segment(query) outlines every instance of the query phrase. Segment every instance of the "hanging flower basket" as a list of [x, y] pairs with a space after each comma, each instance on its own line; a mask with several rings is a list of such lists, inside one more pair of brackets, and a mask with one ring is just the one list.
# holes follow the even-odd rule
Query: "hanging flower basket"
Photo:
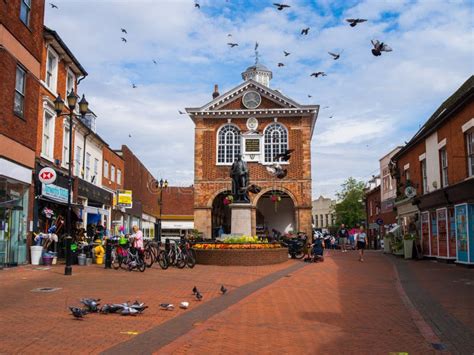
[[281, 202], [281, 197], [278, 193], [274, 192], [270, 197], [270, 199], [274, 204], [275, 213], [276, 211], [277, 213], [278, 203]]
[[232, 203], [234, 199], [232, 195], [227, 195], [226, 198], [225, 196], [223, 201], [224, 205], [228, 205]]

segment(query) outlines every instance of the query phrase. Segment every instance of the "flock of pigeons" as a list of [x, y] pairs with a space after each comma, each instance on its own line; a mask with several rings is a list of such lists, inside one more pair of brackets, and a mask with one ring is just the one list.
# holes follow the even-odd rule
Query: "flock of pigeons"
[[280, 162], [287, 162], [291, 159], [291, 155], [294, 151], [294, 149], [286, 149], [283, 153], [277, 154], [274, 158], [275, 163], [266, 167], [268, 173], [274, 177], [279, 178], [277, 179], [282, 179], [287, 176], [288, 171], [281, 166]]
[[[84, 305], [80, 307], [70, 306], [69, 309], [72, 315], [76, 319], [81, 320], [89, 313], [111, 314], [112, 313], [120, 314], [126, 316], [130, 315], [134, 316], [143, 313], [146, 308], [149, 308], [144, 303], [137, 300], [132, 303], [128, 302], [112, 304], [105, 304], [100, 307], [99, 308], [101, 299], [88, 298], [84, 298], [79, 301]], [[192, 290], [192, 292], [197, 301], [201, 301], [204, 297], [195, 285]], [[160, 309], [165, 310], [174, 310], [174, 305], [170, 303], [160, 303]], [[189, 308], [189, 302], [184, 301], [180, 303], [180, 308], [185, 309]], [[223, 284], [220, 289], [220, 294], [225, 295], [228, 290]]]

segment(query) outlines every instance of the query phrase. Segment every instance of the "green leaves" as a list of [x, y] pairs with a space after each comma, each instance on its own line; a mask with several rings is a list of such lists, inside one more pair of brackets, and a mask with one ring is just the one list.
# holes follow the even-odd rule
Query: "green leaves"
[[338, 225], [343, 223], [349, 228], [361, 223], [361, 221], [365, 219], [364, 194], [365, 183], [362, 181], [358, 181], [352, 177], [349, 177], [341, 186], [341, 191], [337, 192], [336, 195], [339, 202], [335, 206], [334, 210], [336, 214], [336, 221]]

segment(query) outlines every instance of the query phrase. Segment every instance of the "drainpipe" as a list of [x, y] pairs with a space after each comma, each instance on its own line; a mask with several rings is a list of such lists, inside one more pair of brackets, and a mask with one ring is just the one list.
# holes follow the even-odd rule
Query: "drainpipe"
[[78, 78], [76, 85], [79, 86], [80, 82], [88, 76], [86, 75], [82, 76], [79, 80]]

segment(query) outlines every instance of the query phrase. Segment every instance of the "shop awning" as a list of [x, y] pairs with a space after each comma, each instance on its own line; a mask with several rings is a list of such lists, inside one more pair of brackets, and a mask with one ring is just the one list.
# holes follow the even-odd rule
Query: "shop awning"
[[84, 206], [84, 211], [87, 213], [93, 214], [108, 215], [109, 213], [109, 211], [105, 209], [94, 207], [88, 206]]
[[192, 221], [162, 221], [162, 229], [178, 229], [189, 230], [194, 229], [194, 222]]

